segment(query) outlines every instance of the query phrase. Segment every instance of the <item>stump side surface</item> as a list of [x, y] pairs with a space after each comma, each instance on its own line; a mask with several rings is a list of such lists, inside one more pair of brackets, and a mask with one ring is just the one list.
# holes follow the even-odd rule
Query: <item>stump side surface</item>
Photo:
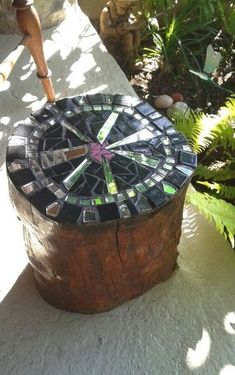
[[180, 238], [183, 206], [185, 194], [185, 190], [175, 199], [158, 211], [135, 219], [129, 219], [116, 223], [82, 227], [66, 226], [50, 221], [40, 213], [26, 200], [22, 198], [11, 183], [10, 188], [11, 198], [24, 225], [25, 242], [29, 259], [34, 271], [37, 288], [45, 299], [51, 304], [64, 310], [90, 313], [106, 311], [142, 294], [147, 291], [159, 282], [166, 280], [172, 273], [176, 267], [177, 247]]

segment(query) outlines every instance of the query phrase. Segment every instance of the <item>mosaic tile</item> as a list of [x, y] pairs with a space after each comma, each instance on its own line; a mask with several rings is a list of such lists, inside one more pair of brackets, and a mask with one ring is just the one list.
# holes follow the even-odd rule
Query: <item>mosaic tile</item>
[[127, 96], [98, 93], [94, 95], [80, 96], [62, 99], [53, 104], [47, 104], [25, 121], [19, 124], [8, 143], [7, 156], [7, 169], [9, 178], [19, 191], [41, 212], [51, 220], [79, 225], [83, 225], [112, 220], [125, 219], [150, 212], [161, 207], [189, 182], [196, 165], [196, 155], [192, 152], [183, 135], [176, 130], [170, 121], [151, 106], [137, 98]]
[[189, 166], [196, 167], [197, 163], [197, 156], [191, 152], [187, 152], [185, 150], [184, 152], [180, 152], [180, 154], [179, 159], [182, 164], [185, 164]]
[[128, 218], [132, 216], [130, 211], [127, 205], [123, 203], [121, 204], [118, 205], [118, 206], [120, 214], [122, 218]]
[[95, 222], [96, 220], [95, 211], [90, 209], [84, 209], [83, 212], [83, 221], [84, 223], [88, 223]]

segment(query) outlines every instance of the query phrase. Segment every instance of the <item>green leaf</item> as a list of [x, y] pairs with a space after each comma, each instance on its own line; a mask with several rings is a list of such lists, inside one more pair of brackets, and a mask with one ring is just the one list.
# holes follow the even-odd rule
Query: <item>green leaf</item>
[[216, 182], [219, 181], [227, 181], [235, 178], [235, 170], [232, 170], [228, 168], [220, 169], [212, 169], [208, 167], [201, 164], [199, 164], [196, 169], [194, 175], [205, 179], [206, 180], [211, 179]]
[[206, 73], [194, 71], [194, 70], [189, 69], [189, 73], [190, 72], [204, 80], [209, 81], [210, 79], [210, 78]]
[[231, 186], [229, 186], [215, 182], [209, 183], [211, 182], [205, 181], [197, 181], [198, 184], [205, 186], [211, 190], [213, 191], [213, 190], [222, 198], [231, 200], [235, 199], [235, 187]]
[[235, 224], [235, 207], [231, 204], [221, 199], [218, 199], [208, 194], [195, 191], [193, 192], [191, 191], [187, 193], [187, 201], [194, 205], [205, 217], [209, 222], [214, 222], [216, 228], [219, 232], [225, 236], [225, 238], [229, 240], [234, 249]]
[[221, 53], [219, 52], [215, 52], [211, 44], [209, 44], [207, 48], [205, 64], [203, 70], [203, 72], [210, 74], [214, 72], [217, 68], [219, 65], [221, 58]]

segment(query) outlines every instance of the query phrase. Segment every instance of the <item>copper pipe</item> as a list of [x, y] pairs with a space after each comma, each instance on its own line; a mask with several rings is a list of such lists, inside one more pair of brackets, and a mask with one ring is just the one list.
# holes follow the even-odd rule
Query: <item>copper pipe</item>
[[36, 10], [32, 5], [33, 1], [31, 0], [14, 0], [12, 4], [16, 9], [16, 16], [19, 27], [21, 31], [24, 35], [30, 35], [31, 37], [27, 44], [27, 48], [28, 48], [35, 62], [37, 69], [37, 75], [39, 79], [40, 79], [49, 102], [55, 102], [55, 95], [54, 91], [49, 74], [47, 64], [45, 60], [43, 49], [43, 42], [41, 30], [40, 22], [38, 14]]

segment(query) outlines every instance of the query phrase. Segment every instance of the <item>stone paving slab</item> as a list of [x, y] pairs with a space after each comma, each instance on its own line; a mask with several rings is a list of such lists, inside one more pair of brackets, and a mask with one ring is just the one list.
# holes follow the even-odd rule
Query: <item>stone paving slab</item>
[[[25, 255], [21, 224], [17, 219], [9, 201], [4, 160], [7, 139], [17, 121], [24, 118], [32, 111], [42, 104], [42, 90], [40, 84], [36, 81], [34, 67], [26, 51], [0, 94], [0, 188], [1, 200], [0, 225], [0, 373], [6, 375], [145, 375], [185, 375], [189, 374], [228, 375], [235, 374], [235, 254], [215, 229], [190, 207], [186, 208], [184, 213], [183, 232], [179, 248], [179, 269], [170, 280], [157, 286], [143, 296], [131, 301], [108, 313], [86, 315], [63, 312], [48, 305], [39, 295], [35, 288], [31, 271]], [[104, 48], [88, 19], [77, 9], [57, 28], [44, 32], [46, 54], [52, 71], [56, 92], [61, 96], [85, 93], [106, 92], [135, 95], [121, 70]], [[0, 36], [1, 58], [3, 58], [19, 38], [11, 36]]]

